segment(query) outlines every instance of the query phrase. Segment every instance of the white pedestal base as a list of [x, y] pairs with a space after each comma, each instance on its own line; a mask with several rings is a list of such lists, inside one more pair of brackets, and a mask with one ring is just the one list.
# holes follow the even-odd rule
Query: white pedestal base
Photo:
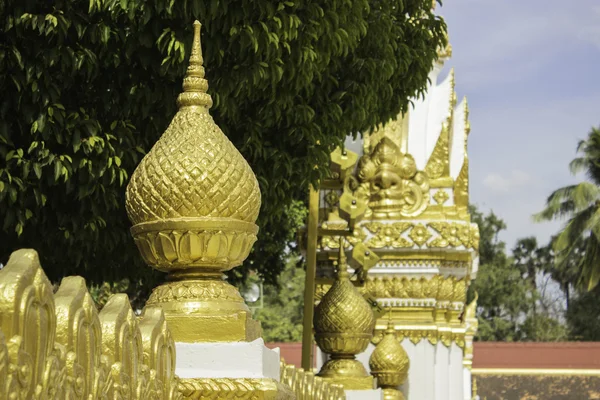
[[263, 339], [260, 338], [252, 342], [228, 342], [206, 343], [176, 343], [176, 368], [175, 373], [181, 378], [269, 378], [279, 381], [280, 377], [280, 355], [279, 348], [270, 349], [265, 346]]
[[383, 393], [382, 389], [377, 389], [375, 390], [346, 390], [345, 392], [347, 400], [383, 400]]

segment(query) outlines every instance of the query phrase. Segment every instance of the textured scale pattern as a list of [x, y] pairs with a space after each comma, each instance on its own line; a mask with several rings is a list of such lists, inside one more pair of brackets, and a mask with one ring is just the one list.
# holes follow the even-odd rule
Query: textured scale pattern
[[336, 280], [331, 288], [325, 295], [317, 307], [314, 323], [315, 331], [319, 333], [346, 333], [369, 334], [373, 332], [375, 321], [370, 306], [350, 281], [346, 278], [341, 280]]
[[394, 333], [384, 335], [384, 337], [373, 352], [369, 361], [370, 368], [373, 373], [381, 372], [394, 371], [401, 375], [407, 373], [409, 366], [409, 359], [407, 353], [399, 342]]
[[261, 203], [259, 186], [254, 174], [247, 162], [214, 122], [205, 107], [182, 107], [178, 112], [163, 135], [141, 162], [133, 174], [127, 189], [126, 206], [129, 217], [133, 224], [175, 218], [214, 217], [235, 219], [255, 223]]

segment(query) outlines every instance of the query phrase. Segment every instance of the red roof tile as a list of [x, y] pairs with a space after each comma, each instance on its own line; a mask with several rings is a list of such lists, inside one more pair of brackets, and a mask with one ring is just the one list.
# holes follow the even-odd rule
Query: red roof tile
[[473, 368], [528, 368], [551, 369], [600, 369], [600, 342], [545, 342], [541, 343], [525, 342], [506, 343], [502, 342], [475, 342], [474, 350]]

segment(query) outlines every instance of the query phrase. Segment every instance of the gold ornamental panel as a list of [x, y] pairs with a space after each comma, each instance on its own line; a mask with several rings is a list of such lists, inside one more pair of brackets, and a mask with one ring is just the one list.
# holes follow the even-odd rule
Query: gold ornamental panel
[[[113, 295], [99, 315], [82, 277], [65, 277], [55, 295], [39, 263], [38, 254], [33, 250], [25, 249], [14, 252], [0, 274], [0, 399], [31, 400], [79, 399], [94, 400], [116, 399], [125, 400], [176, 400], [180, 398], [174, 373], [175, 350], [162, 310], [154, 309], [145, 313], [141, 320], [134, 315], [126, 295]], [[142, 331], [145, 345], [142, 349]]]
[[[433, 221], [413, 222], [409, 221], [393, 222], [372, 221], [363, 223], [355, 228], [351, 236], [347, 236], [344, 245], [346, 249], [357, 243], [361, 242], [371, 249], [379, 250], [416, 249], [452, 249], [479, 250], [479, 230], [477, 225], [464, 221]], [[324, 235], [319, 239], [320, 250], [334, 250], [339, 248], [339, 241], [337, 236]]]

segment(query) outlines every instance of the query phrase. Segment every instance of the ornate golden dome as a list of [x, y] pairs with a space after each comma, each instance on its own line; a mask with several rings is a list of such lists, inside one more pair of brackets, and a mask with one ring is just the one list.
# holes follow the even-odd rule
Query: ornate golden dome
[[179, 110], [168, 128], [135, 170], [127, 187], [126, 208], [130, 219], [134, 225], [150, 222], [183, 218], [197, 218], [208, 217], [225, 218], [255, 223], [260, 207], [260, 192], [258, 183], [248, 163], [215, 123], [207, 110], [212, 106], [212, 99], [207, 93], [208, 84], [206, 80], [200, 43], [200, 24], [197, 20], [194, 25], [195, 33], [192, 51], [186, 76], [183, 85], [184, 92], [178, 98]]
[[340, 248], [337, 277], [329, 291], [324, 295], [315, 311], [314, 320], [315, 339], [320, 349], [331, 355], [331, 359], [323, 365], [318, 375], [343, 385], [346, 390], [360, 390], [373, 389], [373, 379], [368, 374], [362, 363], [355, 359], [355, 355], [364, 351], [373, 335], [375, 320], [370, 306], [349, 279], [342, 236], [340, 240]]
[[346, 255], [341, 244], [337, 278], [330, 289], [323, 297], [316, 309], [314, 319], [315, 338], [320, 348], [327, 353], [350, 354], [356, 354], [365, 350], [373, 333], [375, 321], [371, 307], [351, 282], [347, 270]]
[[398, 340], [393, 323], [390, 321], [383, 337], [371, 355], [369, 361], [369, 365], [373, 376], [377, 378], [378, 385], [386, 391], [386, 399], [402, 398], [400, 392], [393, 393], [406, 379], [409, 369], [410, 361], [406, 352]]
[[140, 163], [134, 172], [128, 185], [126, 195], [126, 208], [133, 225], [131, 232], [144, 260], [150, 265], [158, 269], [171, 272], [200, 267], [220, 272], [241, 264], [249, 253], [258, 229], [255, 223], [261, 205], [259, 185], [254, 174], [247, 162], [214, 122], [208, 111], [213, 101], [207, 93], [208, 84], [205, 78], [200, 41], [200, 24], [197, 20], [194, 24], [195, 35], [188, 68], [178, 100], [179, 110], [166, 131]]

